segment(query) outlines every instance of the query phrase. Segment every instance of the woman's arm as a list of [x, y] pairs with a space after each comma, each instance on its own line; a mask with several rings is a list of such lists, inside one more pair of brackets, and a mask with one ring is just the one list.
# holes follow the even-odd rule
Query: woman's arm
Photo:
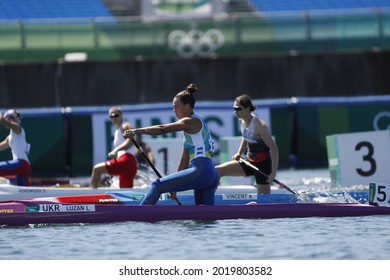
[[145, 153], [153, 164], [155, 164], [156, 161], [153, 153], [149, 144], [145, 143], [144, 142], [143, 147], [141, 146], [143, 149]]
[[109, 158], [115, 158], [117, 157], [117, 153], [122, 150], [126, 150], [133, 145], [132, 141], [129, 139], [125, 139], [125, 141], [123, 142], [108, 153]]
[[[131, 140], [129, 139], [125, 139], [125, 141], [123, 142], [112, 150], [112, 151], [108, 153], [109, 158], [116, 158], [117, 156], [118, 151], [125, 150], [129, 149], [133, 144]], [[132, 129], [132, 127], [129, 122], [124, 122], [121, 127], [122, 134], [124, 131]]]
[[22, 132], [22, 128], [20, 124], [16, 122], [8, 120], [9, 119], [4, 118], [3, 114], [1, 112], [0, 114], [0, 124], [1, 124], [7, 128], [13, 131], [14, 133], [19, 134]]
[[130, 137], [135, 134], [158, 135], [166, 134], [173, 132], [184, 131], [188, 133], [194, 133], [198, 132], [201, 128], [201, 124], [200, 120], [195, 118], [185, 117], [175, 122], [167, 124], [151, 126], [147, 127], [131, 129], [125, 131], [123, 135], [126, 138]]
[[0, 151], [3, 151], [9, 148], [10, 148], [9, 143], [9, 136], [8, 136], [1, 142], [0, 143]]
[[181, 158], [178, 164], [177, 171], [183, 170], [188, 168], [189, 164], [189, 156], [187, 150], [183, 149], [185, 148], [183, 146]]
[[238, 150], [238, 152], [234, 155], [232, 156], [232, 160], [239, 160], [242, 155], [245, 151], [247, 147], [247, 142], [243, 136]]
[[279, 157], [279, 152], [278, 147], [276, 144], [269, 131], [269, 129], [265, 122], [261, 120], [258, 118], [256, 118], [255, 124], [255, 133], [261, 136], [265, 144], [269, 147], [270, 151], [270, 155], [272, 164], [272, 171], [269, 177], [270, 184], [272, 184], [272, 182], [276, 176], [277, 171], [278, 167]]

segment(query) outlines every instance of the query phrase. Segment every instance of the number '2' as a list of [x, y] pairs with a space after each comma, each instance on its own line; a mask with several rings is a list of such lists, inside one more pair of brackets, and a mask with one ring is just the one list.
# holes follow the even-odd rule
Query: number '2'
[[359, 151], [360, 150], [364, 147], [366, 147], [368, 151], [366, 155], [363, 156], [363, 160], [369, 162], [371, 167], [370, 169], [366, 171], [359, 168], [356, 169], [357, 173], [362, 176], [369, 176], [373, 175], [376, 171], [376, 162], [373, 157], [374, 151], [374, 149], [373, 144], [367, 141], [362, 141], [357, 144], [355, 148], [355, 151]]

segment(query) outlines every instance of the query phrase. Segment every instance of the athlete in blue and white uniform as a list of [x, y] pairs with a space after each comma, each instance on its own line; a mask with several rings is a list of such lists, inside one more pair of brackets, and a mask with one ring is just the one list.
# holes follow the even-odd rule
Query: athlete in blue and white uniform
[[153, 182], [151, 188], [142, 201], [140, 205], [152, 205], [156, 204], [161, 194], [169, 192], [173, 193], [187, 190], [194, 189], [195, 204], [214, 205], [214, 194], [219, 182], [219, 178], [214, 166], [212, 158], [214, 153], [214, 143], [209, 130], [203, 119], [194, 114], [195, 99], [193, 93], [197, 90], [195, 84], [190, 84], [186, 89], [178, 93], [173, 100], [173, 110], [179, 119], [177, 122], [166, 124], [128, 130], [124, 133], [124, 137], [132, 137], [136, 134], [158, 135], [172, 132], [183, 131], [183, 146], [182, 155], [178, 167], [178, 171], [167, 176], [158, 179]]
[[[233, 108], [237, 116], [241, 121], [242, 140], [237, 153], [232, 156], [232, 160], [216, 166], [216, 168], [220, 177], [227, 176], [249, 176], [254, 175], [256, 179], [257, 193], [270, 193], [270, 186], [275, 178], [278, 166], [279, 155], [278, 148], [269, 131], [269, 129], [265, 122], [253, 113], [255, 109], [248, 95], [241, 95], [235, 99]], [[245, 154], [248, 161], [255, 166], [261, 171], [269, 176], [267, 177], [260, 174], [239, 159]]]
[[28, 154], [30, 149], [30, 145], [26, 141], [26, 137], [25, 132], [21, 125], [20, 125], [22, 118], [21, 114], [17, 111], [13, 109], [9, 109], [11, 110], [6, 111], [4, 115], [0, 112], [0, 123], [9, 129], [10, 129], [10, 133], [0, 144], [0, 151], [10, 148], [12, 153], [12, 160], [0, 162], [0, 175], [16, 175], [16, 184], [20, 186], [30, 186], [30, 178], [31, 168], [30, 163], [28, 158]]

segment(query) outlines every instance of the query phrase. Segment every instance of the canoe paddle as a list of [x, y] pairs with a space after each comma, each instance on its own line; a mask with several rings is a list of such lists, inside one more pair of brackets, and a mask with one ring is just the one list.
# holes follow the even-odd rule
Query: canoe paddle
[[[248, 166], [254, 170], [258, 173], [268, 178], [269, 176], [260, 170], [255, 166], [249, 162], [241, 158], [240, 157], [239, 161], [244, 163]], [[296, 192], [292, 190], [283, 183], [279, 181], [276, 179], [272, 180], [283, 188], [292, 193], [296, 195]]]
[[[151, 167], [155, 173], [159, 178], [162, 178], [161, 174], [159, 172], [154, 165], [150, 160], [143, 150], [138, 144], [132, 136], [130, 136], [131, 139], [134, 145], [139, 151]], [[176, 201], [177, 204], [180, 205], [181, 205], [181, 203], [178, 199], [176, 195], [176, 193], [169, 193], [171, 198]]]

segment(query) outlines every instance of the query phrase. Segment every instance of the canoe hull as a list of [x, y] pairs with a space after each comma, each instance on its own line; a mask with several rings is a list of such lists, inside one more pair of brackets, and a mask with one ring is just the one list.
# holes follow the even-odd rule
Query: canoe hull
[[32, 224], [49, 224], [90, 223], [108, 223], [129, 221], [142, 222], [155, 222], [167, 220], [210, 220], [233, 219], [262, 219], [285, 218], [330, 217], [364, 216], [377, 215], [390, 215], [390, 207], [386, 207], [345, 203], [287, 203], [247, 205], [226, 205], [204, 206], [192, 206], [188, 205], [178, 206], [147, 206], [125, 205], [62, 205], [56, 208], [54, 204], [44, 202], [32, 204], [17, 202], [2, 204], [2, 208], [0, 208], [0, 225], [15, 226], [20, 226]]
[[[317, 202], [325, 202], [329, 203], [334, 202], [357, 202], [363, 204], [368, 203], [368, 196], [367, 192], [336, 192], [319, 194], [321, 193], [312, 193], [296, 195], [290, 194], [266, 194], [242, 193], [215, 194], [215, 205], [238, 204], [245, 204], [255, 202], [259, 204], [270, 203], [278, 203]], [[145, 194], [132, 191], [125, 191], [121, 192], [108, 192], [104, 194], [86, 195], [68, 196], [50, 197], [31, 199], [32, 201], [39, 200], [37, 201], [43, 200], [55, 203], [80, 204], [127, 204], [138, 205], [143, 198]], [[195, 205], [194, 195], [178, 193], [177, 197], [182, 205]], [[162, 194], [157, 204], [160, 205], [177, 205], [176, 201], [170, 199], [167, 194]]]
[[[122, 189], [116, 188], [103, 188], [93, 189], [86, 187], [71, 187], [69, 184], [68, 187], [57, 187], [49, 186], [45, 187], [41, 186], [40, 187], [34, 186], [29, 187], [17, 186], [6, 184], [0, 185], [0, 202], [36, 198], [48, 197], [69, 196], [94, 195], [99, 194], [104, 194], [108, 192], [125, 193], [130, 191], [138, 193], [146, 193], [149, 188], [138, 187]], [[220, 194], [225, 194], [248, 193], [256, 194], [256, 188], [252, 186], [242, 185], [238, 185], [234, 186], [220, 186], [215, 193]], [[279, 194], [288, 194], [288, 192], [283, 189], [273, 187], [272, 193]], [[193, 190], [180, 192], [182, 194], [193, 194]]]

